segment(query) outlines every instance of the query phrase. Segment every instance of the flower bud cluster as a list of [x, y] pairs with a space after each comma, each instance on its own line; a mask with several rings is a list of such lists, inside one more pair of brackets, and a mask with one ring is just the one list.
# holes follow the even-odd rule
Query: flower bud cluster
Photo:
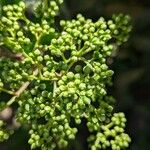
[[93, 150], [102, 149], [108, 149], [106, 148], [111, 147], [112, 150], [119, 150], [127, 148], [130, 145], [128, 144], [132, 141], [131, 140], [127, 133], [126, 135], [124, 132], [125, 124], [126, 121], [125, 116], [123, 113], [115, 113], [112, 117], [110, 123], [106, 125], [102, 125], [100, 130], [98, 131], [101, 131], [97, 133], [96, 136], [92, 135], [89, 137], [88, 141], [92, 143], [91, 149]]
[[[55, 149], [57, 146], [61, 148], [65, 148], [68, 144], [68, 140], [72, 140], [75, 139], [75, 135], [77, 131], [77, 129], [75, 128], [71, 128], [64, 115], [59, 116], [61, 117], [56, 117], [54, 122], [52, 120], [48, 122], [47, 123], [46, 125], [42, 125], [32, 124], [32, 128], [29, 132], [30, 135], [29, 144], [31, 144], [31, 149], [32, 149], [36, 148], [40, 146], [43, 149], [47, 149], [47, 148], [50, 142], [51, 144], [51, 149]], [[62, 122], [65, 124], [63, 125], [62, 125], [58, 122]], [[55, 141], [57, 138], [57, 144]], [[53, 129], [50, 128], [54, 127], [53, 128]], [[41, 137], [43, 138], [40, 138]]]
[[25, 36], [24, 30], [24, 23], [25, 25], [29, 23], [29, 21], [25, 16], [25, 11], [26, 7], [24, 2], [21, 1], [18, 5], [14, 4], [15, 5], [8, 5], [3, 7], [3, 12], [4, 14], [1, 19], [2, 27], [2, 32], [3, 32], [8, 36], [3, 36], [2, 39], [3, 44], [5, 44], [10, 48], [11, 48], [13, 52], [17, 52], [21, 51], [22, 53], [22, 47], [28, 44], [30, 44], [30, 38]]
[[31, 23], [29, 26], [29, 28], [30, 32], [34, 35], [36, 35], [36, 39], [41, 33], [44, 35], [52, 34], [52, 36], [55, 32], [55, 30], [52, 26], [51, 28], [50, 26], [46, 20], [43, 20], [41, 24], [37, 23], [35, 24]]
[[54, 18], [58, 13], [59, 9], [59, 5], [63, 3], [63, 0], [50, 0], [45, 3], [42, 2], [42, 0], [36, 9], [36, 15], [39, 17], [41, 17], [49, 20], [50, 21], [48, 22], [53, 24], [54, 22]]
[[[28, 78], [31, 72], [32, 74], [33, 70], [31, 67], [31, 65], [25, 62], [25, 63], [23, 62], [19, 63], [18, 61], [14, 62], [7, 58], [2, 58], [4, 59], [0, 59], [0, 68], [1, 70], [0, 75], [1, 81], [1, 85], [7, 85], [8, 89], [11, 89], [13, 91], [18, 89], [23, 83], [22, 79], [24, 78]], [[21, 68], [24, 67], [24, 70]]]
[[[120, 15], [114, 15], [112, 16], [112, 20], [110, 20], [108, 21], [108, 25], [111, 31], [113, 37], [114, 36], [115, 36], [117, 40], [116, 44], [119, 45], [123, 44], [122, 43], [127, 41], [129, 37], [129, 31], [130, 33], [132, 28], [129, 24], [130, 17], [126, 15], [125, 17], [123, 14], [118, 14]], [[121, 33], [118, 32], [121, 31]]]
[[5, 125], [4, 121], [0, 120], [0, 142], [2, 142], [8, 139], [11, 134], [13, 134], [13, 130], [6, 129], [6, 123]]
[[[106, 86], [110, 84], [113, 71], [109, 69], [106, 60], [115, 48], [127, 40], [130, 29], [128, 25], [128, 16], [119, 15], [114, 17], [108, 21], [101, 17], [97, 22], [84, 18], [80, 13], [76, 19], [66, 21], [64, 20], [60, 21], [61, 31], [58, 31], [54, 25], [54, 18], [58, 11], [58, 7], [62, 0], [52, 0], [48, 1], [42, 1], [37, 11], [42, 13], [37, 22], [33, 21], [26, 17], [25, 12], [26, 7], [25, 3], [21, 2], [17, 5], [8, 5], [3, 7], [4, 14], [0, 21], [0, 37], [2, 37], [2, 45], [7, 47], [13, 57], [0, 57], [0, 91], [12, 94], [12, 98], [6, 103], [2, 103], [7, 106], [16, 101], [18, 105], [16, 113], [16, 119], [23, 125], [29, 125], [29, 133], [30, 137], [28, 142], [31, 146], [31, 150], [39, 148], [43, 150], [62, 148], [67, 146], [69, 141], [75, 139], [78, 130], [76, 125], [81, 124], [83, 118], [87, 120], [87, 127], [91, 133], [97, 133], [96, 136], [89, 137], [91, 144], [91, 150], [104, 149], [111, 146], [113, 150], [118, 150], [127, 147], [130, 140], [129, 136], [124, 133], [125, 123], [125, 116], [121, 113], [112, 115], [114, 101], [112, 97], [108, 96]], [[3, 136], [4, 132], [0, 130], [0, 135], [6, 139], [7, 135]], [[115, 39], [113, 44], [111, 39]], [[111, 137], [112, 141], [108, 139]]]

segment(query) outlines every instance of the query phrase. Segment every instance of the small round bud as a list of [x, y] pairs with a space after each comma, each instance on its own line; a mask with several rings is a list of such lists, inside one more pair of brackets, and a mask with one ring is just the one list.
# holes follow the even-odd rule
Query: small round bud
[[20, 3], [19, 1], [19, 6], [24, 9], [25, 8], [25, 4], [22, 0]]
[[67, 74], [67, 78], [70, 79], [72, 79], [74, 77], [74, 73], [72, 72], [68, 72]]
[[77, 72], [81, 72], [82, 68], [80, 65], [77, 65], [75, 68], [76, 73]]
[[86, 84], [85, 83], [81, 83], [79, 86], [80, 89], [83, 90], [86, 88]]
[[38, 56], [37, 59], [37, 60], [41, 62], [42, 60], [43, 62], [43, 57], [42, 56]]
[[35, 55], [40, 55], [41, 54], [40, 50], [36, 49], [34, 52]]
[[67, 23], [63, 20], [61, 20], [60, 23], [61, 26], [65, 26], [66, 24]]
[[23, 32], [22, 31], [18, 31], [17, 34], [20, 38], [21, 37], [23, 36]]

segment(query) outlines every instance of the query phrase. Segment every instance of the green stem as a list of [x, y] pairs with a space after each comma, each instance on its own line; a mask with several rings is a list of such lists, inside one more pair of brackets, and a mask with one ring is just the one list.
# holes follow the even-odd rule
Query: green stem
[[44, 77], [42, 75], [41, 68], [42, 68], [40, 64], [37, 64], [38, 69], [40, 78]]
[[[83, 51], [87, 49], [87, 46], [83, 46], [79, 51], [78, 57], [79, 55], [79, 57], [86, 53], [87, 52]], [[83, 54], [83, 52], [84, 52], [84, 53]]]
[[42, 32], [40, 35], [36, 34], [35, 33], [36, 40], [33, 50], [34, 50], [38, 47], [40, 40], [42, 36]]
[[31, 57], [30, 57], [23, 49], [22, 54], [32, 62], [32, 64], [36, 64], [35, 63]]
[[1, 87], [0, 86], [0, 91], [2, 91], [11, 95], [15, 95], [16, 94], [12, 91], [5, 89]]
[[46, 78], [42, 76], [42, 77], [37, 78], [37, 80], [44, 81], [57, 81], [59, 79], [55, 78], [52, 79]]
[[6, 105], [7, 107], [12, 105], [14, 103], [17, 96], [13, 96], [7, 103]]
[[13, 33], [11, 30], [12, 29], [8, 29], [9, 32], [14, 39], [15, 37], [14, 31]]
[[67, 62], [67, 61], [63, 53], [61, 55], [65, 63]]
[[73, 65], [75, 62], [71, 62], [68, 67], [68, 70], [66, 71], [70, 71], [69, 70]]
[[111, 122], [105, 126], [108, 128], [111, 128], [114, 124]]

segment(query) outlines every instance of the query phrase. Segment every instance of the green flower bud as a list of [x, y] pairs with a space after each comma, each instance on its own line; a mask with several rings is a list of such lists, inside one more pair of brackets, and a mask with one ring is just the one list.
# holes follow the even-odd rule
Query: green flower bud
[[64, 130], [62, 129], [64, 129], [62, 125], [60, 125], [59, 124], [58, 129], [60, 132]]
[[24, 41], [26, 43], [30, 43], [30, 39], [29, 38], [25, 38]]
[[8, 17], [11, 17], [13, 15], [11, 11], [7, 11], [7, 13], [6, 13]]
[[82, 68], [80, 65], [77, 65], [75, 68], [76, 73], [77, 72], [81, 72]]
[[78, 85], [82, 82], [78, 79], [75, 79], [74, 83], [77, 85]]
[[69, 82], [68, 85], [69, 89], [70, 88], [74, 87], [74, 82]]
[[19, 6], [24, 9], [25, 7], [25, 3], [21, 1], [20, 3], [19, 1]]
[[72, 72], [68, 72], [67, 74], [67, 78], [70, 79], [72, 79], [74, 77], [74, 73]]
[[41, 83], [39, 88], [42, 90], [45, 90], [46, 88], [46, 84], [43, 83], [42, 85]]
[[60, 23], [60, 25], [64, 27], [66, 24], [67, 23], [63, 20], [61, 20]]
[[52, 109], [48, 106], [45, 106], [44, 109], [46, 112], [50, 112], [51, 110]]
[[84, 73], [87, 74], [91, 73], [92, 69], [92, 65], [88, 64], [83, 68]]
[[73, 134], [71, 134], [67, 137], [70, 139], [75, 139], [75, 135]]
[[86, 88], [86, 84], [85, 83], [81, 83], [79, 86], [80, 89], [83, 90]]
[[41, 62], [42, 60], [43, 62], [43, 57], [42, 56], [38, 56], [37, 59], [37, 60]]
[[35, 55], [40, 55], [41, 54], [40, 50], [36, 49], [34, 52]]
[[21, 37], [23, 36], [23, 32], [22, 31], [18, 31], [17, 34], [20, 38]]
[[90, 105], [91, 101], [88, 97], [84, 96], [83, 100], [85, 104], [86, 104]]

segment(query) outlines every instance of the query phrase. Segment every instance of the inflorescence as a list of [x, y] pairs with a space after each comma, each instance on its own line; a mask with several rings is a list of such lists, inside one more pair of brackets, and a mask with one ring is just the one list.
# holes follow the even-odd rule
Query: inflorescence
[[[91, 135], [88, 139], [89, 146], [92, 150], [105, 149], [110, 147], [114, 150], [120, 150], [129, 146], [130, 138], [124, 131], [126, 119], [123, 113], [113, 113], [114, 103], [114, 99], [106, 93], [106, 85], [111, 84], [111, 78], [114, 72], [109, 69], [106, 60], [118, 46], [127, 41], [129, 33], [131, 29], [129, 22], [130, 18], [121, 14], [117, 15], [113, 15], [112, 19], [107, 21], [102, 16], [96, 23], [90, 19], [86, 19], [79, 13], [75, 19], [71, 20], [61, 20], [59, 30], [55, 24], [55, 17], [59, 11], [59, 7], [63, 0], [43, 0], [35, 10], [36, 22], [26, 16], [26, 4], [21, 1], [17, 6], [16, 4], [4, 6], [2, 16], [0, 20], [0, 46], [7, 48], [14, 57], [4, 56], [0, 56], [0, 94], [6, 93], [12, 96], [10, 100], [6, 102], [1, 100], [2, 106], [1, 111], [14, 103], [18, 104], [18, 108], [16, 112], [16, 118], [19, 123], [28, 127], [30, 136], [29, 143], [32, 149], [40, 148], [43, 150], [52, 150], [56, 148], [62, 148], [67, 146], [69, 141], [75, 139], [76, 133], [78, 132], [77, 125], [81, 123], [83, 119], [86, 119], [88, 128]], [[0, 141], [6, 140], [13, 131], [9, 129], [4, 121], [0, 119]], [[70, 124], [74, 121], [74, 127]]]

